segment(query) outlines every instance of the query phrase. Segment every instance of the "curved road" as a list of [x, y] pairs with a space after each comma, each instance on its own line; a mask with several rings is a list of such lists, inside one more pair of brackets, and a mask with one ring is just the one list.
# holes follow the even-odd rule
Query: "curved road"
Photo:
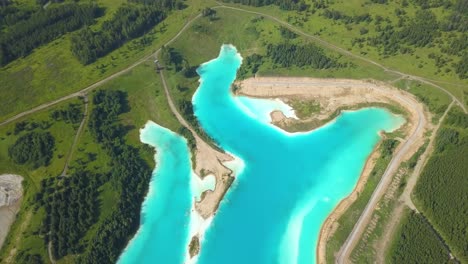
[[61, 176], [63, 177], [67, 176], [67, 172], [68, 170], [69, 164], [73, 155], [73, 152], [75, 148], [82, 131], [83, 128], [88, 114], [88, 98], [86, 94], [83, 99], [84, 101], [84, 111], [82, 120], [75, 135], [72, 145], [68, 154], [66, 160], [63, 171], [62, 170]]
[[374, 65], [388, 72], [394, 73], [408, 79], [419, 81], [437, 88], [443, 91], [448, 94], [451, 98], [457, 102], [466, 114], [467, 110], [464, 104], [448, 91], [442, 87], [429, 81], [428, 79], [418, 76], [407, 74], [394, 70], [390, 69], [379, 63], [372, 60], [355, 54], [347, 50], [330, 43], [318, 37], [303, 31], [286, 22], [281, 20], [274, 16], [263, 13], [230, 6], [226, 6], [219, 2], [217, 3], [221, 5], [213, 8], [223, 8], [235, 10], [260, 15], [265, 17], [285, 26], [295, 32], [301, 35], [314, 40], [315, 41], [326, 47], [331, 48], [343, 54], [356, 58]]
[[[5, 125], [25, 116], [42, 110], [69, 99], [80, 96], [84, 96], [89, 91], [96, 88], [113, 79], [120, 76], [146, 61], [150, 58], [156, 56], [160, 52], [161, 48], [160, 48], [153, 53], [139, 60], [126, 68], [103, 79], [79, 91], [47, 103], [43, 104], [21, 113], [16, 115], [1, 122], [0, 125], [1, 126]], [[201, 13], [186, 23], [173, 38], [168, 41], [165, 45], [169, 45], [177, 39], [193, 22], [202, 16]]]
[[[341, 264], [347, 263], [352, 250], [366, 227], [372, 215], [373, 210], [384, 193], [386, 189], [392, 180], [392, 176], [398, 168], [401, 162], [403, 157], [414, 143], [420, 133], [426, 124], [424, 114], [419, 108], [415, 108], [418, 114], [418, 120], [417, 127], [414, 131], [403, 144], [402, 146], [393, 157], [386, 169], [364, 210], [356, 223], [352, 231], [339, 251], [336, 259], [336, 263]], [[409, 102], [405, 97], [399, 97], [403, 100]]]
[[[344, 54], [367, 62], [376, 66], [377, 66], [386, 71], [391, 72], [406, 78], [422, 82], [437, 88], [445, 92], [467, 113], [467, 110], [462, 102], [447, 90], [425, 78], [413, 75], [406, 74], [395, 70], [392, 70], [370, 59], [357, 55], [324, 40], [316, 36], [306, 33], [290, 24], [276, 17], [263, 13], [230, 6], [226, 6], [218, 2], [219, 6], [212, 7], [215, 9], [219, 9], [221, 8], [235, 10], [248, 13], [260, 15], [268, 18], [287, 27], [292, 30], [301, 35], [314, 40], [322, 45], [326, 47], [331, 48]], [[141, 59], [128, 67], [101, 80], [79, 91], [50, 102], [41, 105], [16, 115], [1, 122], [0, 126], [5, 125], [25, 116], [47, 108], [61, 102], [75, 97], [84, 95], [89, 91], [127, 72], [160, 52], [161, 48], [160, 48], [153, 53]], [[202, 17], [202, 14], [198, 14], [184, 25], [172, 39], [165, 43], [165, 45], [169, 45], [177, 39], [194, 21]]]

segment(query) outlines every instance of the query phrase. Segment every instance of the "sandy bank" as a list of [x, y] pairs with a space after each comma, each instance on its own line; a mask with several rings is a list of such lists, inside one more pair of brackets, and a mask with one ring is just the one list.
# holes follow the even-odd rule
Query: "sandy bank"
[[21, 200], [23, 191], [21, 183], [23, 179], [21, 176], [10, 174], [4, 174], [0, 176], [0, 248], [1, 248], [5, 240], [8, 233], [10, 227], [14, 221], [16, 217], [16, 215], [20, 208]]
[[205, 191], [202, 195], [201, 201], [195, 203], [195, 207], [199, 214], [205, 219], [206, 219], [215, 214], [220, 202], [227, 191], [233, 180], [232, 174], [231, 170], [225, 167], [222, 163], [228, 161], [233, 160], [233, 158], [227, 154], [218, 151], [214, 149], [198, 137], [196, 137], [196, 151], [195, 155], [196, 161], [195, 173], [200, 176], [211, 174], [215, 176], [216, 182], [214, 191], [209, 190]]
[[[418, 113], [422, 111], [427, 115], [423, 105], [410, 93], [395, 88], [385, 83], [371, 80], [330, 79], [267, 77], [258, 77], [244, 80], [236, 83], [239, 88], [238, 93], [244, 95], [255, 97], [280, 98], [286, 102], [295, 100], [306, 101], [312, 101], [320, 105], [320, 110], [308, 117], [298, 121], [286, 118], [281, 112], [272, 112], [272, 119], [275, 124], [281, 127], [285, 127], [299, 123], [320, 124], [329, 119], [337, 110], [345, 108], [353, 108], [357, 105], [374, 104], [389, 104], [397, 107], [406, 112], [407, 122], [401, 131], [406, 135], [410, 135], [416, 131], [419, 117]], [[338, 227], [337, 220], [357, 198], [359, 194], [363, 189], [379, 155], [375, 150], [368, 159], [355, 188], [351, 194], [340, 202], [324, 223], [321, 230], [317, 250], [317, 263], [325, 263], [326, 251], [326, 243]], [[424, 132], [431, 128], [428, 121], [427, 127], [418, 133], [418, 139], [402, 160], [406, 160], [413, 155], [420, 145], [422, 145]], [[426, 120], [430, 120], [430, 117], [426, 116]]]

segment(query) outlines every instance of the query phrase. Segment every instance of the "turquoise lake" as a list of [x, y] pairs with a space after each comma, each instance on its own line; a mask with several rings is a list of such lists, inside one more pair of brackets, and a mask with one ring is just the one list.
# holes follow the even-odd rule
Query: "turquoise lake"
[[[219, 57], [200, 66], [198, 72], [201, 78], [200, 85], [193, 98], [194, 111], [204, 130], [225, 150], [243, 160], [244, 168], [236, 177], [234, 184], [228, 192], [211, 224], [205, 233], [197, 263], [204, 264], [235, 263], [315, 263], [317, 242], [321, 225], [336, 205], [352, 191], [357, 182], [366, 160], [380, 139], [378, 131], [390, 131], [399, 127], [405, 120], [383, 109], [373, 108], [345, 112], [328, 124], [311, 132], [290, 134], [268, 124], [261, 117], [253, 115], [239, 104], [239, 99], [232, 95], [230, 89], [242, 60], [234, 46], [222, 45]], [[119, 263], [184, 263], [187, 259], [187, 248], [190, 238], [190, 228], [194, 221], [191, 210], [194, 199], [193, 183], [189, 152], [185, 140], [179, 136], [153, 123], [148, 123], [141, 133], [142, 142], [155, 146], [157, 165], [142, 211], [142, 223], [140, 229], [120, 258]]]

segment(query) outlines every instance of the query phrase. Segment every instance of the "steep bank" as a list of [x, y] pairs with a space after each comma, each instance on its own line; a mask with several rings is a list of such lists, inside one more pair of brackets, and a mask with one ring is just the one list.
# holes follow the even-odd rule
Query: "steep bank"
[[11, 225], [14, 221], [17, 214], [20, 208], [23, 189], [21, 183], [23, 179], [20, 175], [4, 174], [0, 176], [0, 248], [1, 248]]

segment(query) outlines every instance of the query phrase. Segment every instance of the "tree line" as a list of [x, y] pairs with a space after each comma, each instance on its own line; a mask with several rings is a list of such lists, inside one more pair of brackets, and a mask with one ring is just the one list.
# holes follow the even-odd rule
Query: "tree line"
[[395, 241], [394, 242], [389, 253], [389, 263], [403, 263], [407, 264], [426, 263], [449, 263], [449, 253], [444, 244], [439, 239], [437, 235], [424, 217], [418, 213], [414, 212], [411, 212], [402, 222], [401, 229], [397, 232]]
[[248, 56], [244, 59], [242, 64], [238, 71], [238, 78], [243, 79], [248, 78], [246, 77], [254, 76], [258, 71], [263, 62], [263, 56], [258, 54], [253, 54], [249, 56]]
[[350, 16], [343, 13], [339, 11], [331, 9], [325, 9], [322, 15], [327, 18], [335, 20], [340, 20], [344, 22], [346, 24], [355, 23], [357, 24], [363, 22], [371, 22], [373, 19], [369, 13], [367, 13], [360, 15]]
[[[139, 227], [141, 206], [147, 191], [152, 170], [140, 156], [140, 150], [128, 144], [125, 139], [125, 135], [129, 128], [121, 124], [119, 116], [129, 110], [127, 94], [121, 91], [105, 90], [97, 90], [92, 98], [93, 108], [89, 118], [88, 128], [94, 140], [107, 154], [110, 158], [110, 171], [103, 174], [91, 173], [84, 165], [74, 168], [70, 176], [44, 179], [41, 183], [40, 191], [35, 197], [35, 209], [44, 208], [46, 214], [37, 232], [40, 236], [44, 238], [45, 244], [51, 243], [53, 257], [59, 260], [67, 256], [73, 255], [77, 257], [76, 262], [81, 263], [115, 263], [122, 251]], [[42, 145], [36, 148], [36, 142], [47, 142], [51, 140], [36, 140], [49, 137], [48, 133], [39, 133], [31, 140], [29, 135], [36, 132], [25, 134], [26, 140], [20, 138], [21, 153], [30, 153], [36, 150], [51, 152], [46, 154], [34, 155], [43, 158], [52, 156], [53, 145]], [[109, 183], [116, 198], [109, 215], [100, 220], [100, 189], [105, 183]], [[42, 262], [40, 255], [19, 254], [16, 258], [17, 262], [38, 263]], [[15, 146], [11, 148], [20, 148]]]
[[53, 155], [55, 143], [54, 137], [48, 132], [37, 132], [33, 131], [19, 137], [13, 145], [9, 147], [8, 152], [9, 157], [17, 164], [24, 164], [29, 166], [34, 169], [39, 167], [48, 165]]
[[115, 263], [120, 254], [139, 227], [141, 205], [146, 194], [151, 174], [151, 169], [141, 157], [138, 149], [127, 144], [123, 135], [127, 129], [119, 123], [119, 115], [129, 110], [126, 93], [119, 91], [99, 90], [93, 98], [94, 109], [91, 114], [89, 128], [96, 142], [100, 142], [102, 147], [111, 158], [110, 180], [119, 197], [112, 212], [97, 228], [96, 234], [89, 242], [87, 249], [79, 258], [79, 263]]
[[466, 239], [466, 228], [468, 225], [468, 195], [466, 188], [468, 181], [466, 174], [468, 170], [468, 163], [465, 161], [468, 156], [468, 119], [464, 113], [456, 108], [451, 110], [438, 133], [435, 142], [435, 150], [425, 167], [415, 188], [415, 197], [421, 206], [421, 210], [444, 239], [454, 254], [462, 263], [468, 261], [468, 242]]
[[0, 36], [0, 65], [4, 65], [20, 57], [28, 55], [33, 49], [50, 42], [68, 32], [76, 30], [85, 25], [89, 25], [94, 23], [94, 19], [102, 14], [102, 10], [95, 4], [82, 4], [71, 3], [52, 6], [44, 10], [42, 9], [34, 13], [28, 18], [9, 27], [7, 31], [3, 32]]
[[55, 110], [51, 113], [51, 118], [55, 121], [59, 121], [61, 120], [67, 123], [71, 123], [73, 124], [80, 123], [83, 118], [83, 112], [81, 106], [77, 104], [70, 103], [66, 108]]
[[160, 0], [156, 1], [152, 0], [128, 0], [128, 2], [130, 2], [154, 6], [163, 10], [181, 9], [185, 8], [184, 0]]
[[222, 0], [225, 2], [229, 2], [238, 3], [246, 5], [257, 6], [255, 7], [270, 5], [275, 5], [279, 7], [284, 10], [296, 10], [301, 11], [306, 10], [308, 6], [307, 5], [304, 0]]
[[9, 5], [1, 6], [0, 4], [0, 28], [7, 26], [5, 27], [11, 26], [21, 21], [27, 20], [35, 11], [34, 9], [30, 8], [18, 8], [18, 7], [14, 5], [8, 4]]
[[72, 42], [71, 51], [78, 59], [83, 64], [88, 64], [96, 61], [96, 59], [104, 56], [123, 45], [127, 41], [140, 36], [162, 21], [166, 16], [164, 11], [157, 5], [127, 5], [122, 6], [117, 10], [112, 19], [105, 21], [99, 31], [95, 31], [88, 27], [78, 32], [72, 36]]
[[91, 226], [96, 222], [99, 210], [98, 189], [104, 179], [101, 175], [96, 175], [84, 170], [79, 170], [68, 177], [62, 179], [54, 178], [50, 178], [41, 182], [41, 192], [36, 196], [36, 200], [40, 206], [44, 207], [46, 212], [46, 216], [42, 223], [41, 232], [45, 237], [46, 243], [51, 242], [52, 246], [52, 254], [55, 259], [59, 259], [67, 255], [82, 253], [86, 245], [83, 243], [82, 239]]
[[341, 67], [340, 63], [338, 63], [336, 59], [326, 55], [322, 48], [320, 48], [311, 43], [303, 45], [299, 45], [290, 43], [283, 43], [281, 44], [269, 44], [267, 47], [267, 55], [273, 62], [282, 66], [283, 67], [288, 67], [295, 66], [300, 67], [309, 66], [315, 69], [325, 69], [337, 67]]

